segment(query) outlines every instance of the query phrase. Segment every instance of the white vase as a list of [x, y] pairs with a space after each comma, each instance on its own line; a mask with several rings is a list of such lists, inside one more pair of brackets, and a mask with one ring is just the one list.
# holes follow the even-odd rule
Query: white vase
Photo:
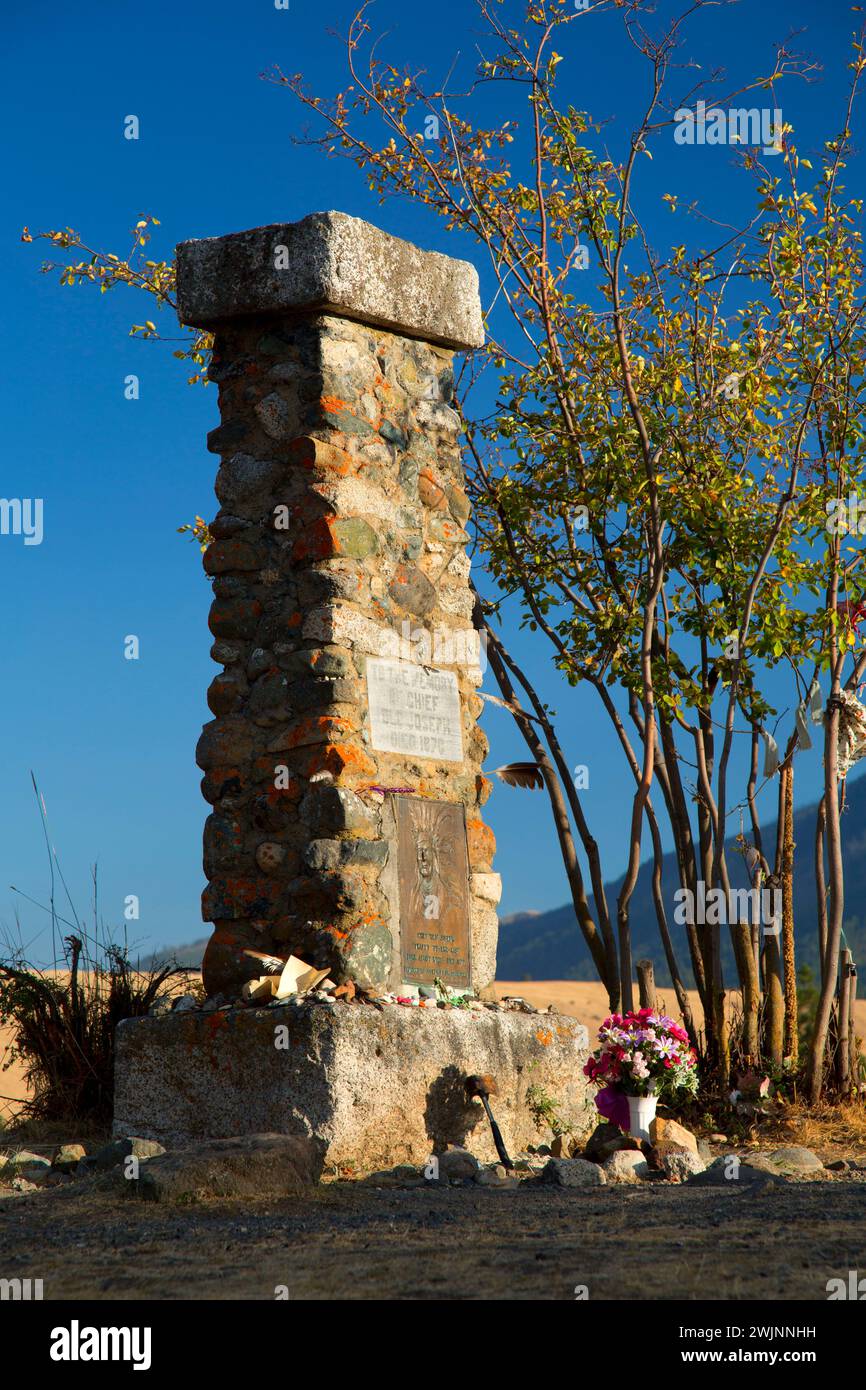
[[657, 1095], [639, 1096], [627, 1096], [629, 1111], [629, 1132], [633, 1137], [650, 1141], [649, 1127], [656, 1114]]

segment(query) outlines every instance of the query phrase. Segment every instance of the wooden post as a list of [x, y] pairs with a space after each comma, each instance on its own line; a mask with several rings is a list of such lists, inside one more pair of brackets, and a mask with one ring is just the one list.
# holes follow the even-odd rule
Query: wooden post
[[738, 966], [741, 972], [743, 991], [743, 1017], [744, 1021], [743, 1048], [751, 1066], [757, 1064], [760, 1047], [758, 1026], [760, 998], [759, 974], [752, 948], [752, 923], [747, 922], [732, 922], [730, 927]]
[[767, 934], [765, 938], [764, 951], [764, 978], [765, 998], [767, 1006], [766, 1017], [766, 1034], [765, 1047], [772, 1061], [778, 1065], [782, 1065], [784, 1042], [784, 994], [782, 978], [782, 966], [779, 942], [776, 936]]
[[656, 1010], [656, 993], [654, 979], [654, 968], [652, 960], [644, 959], [637, 962], [636, 968], [637, 972], [640, 1007]]
[[[770, 874], [765, 880], [770, 896], [770, 908], [765, 912], [763, 890], [759, 898], [763, 940], [763, 982], [765, 1006], [763, 1034], [763, 1052], [775, 1064], [782, 1065], [784, 1053], [784, 1017], [785, 1009], [781, 945], [783, 906], [779, 874]], [[781, 843], [777, 848], [777, 857], [781, 859]]]

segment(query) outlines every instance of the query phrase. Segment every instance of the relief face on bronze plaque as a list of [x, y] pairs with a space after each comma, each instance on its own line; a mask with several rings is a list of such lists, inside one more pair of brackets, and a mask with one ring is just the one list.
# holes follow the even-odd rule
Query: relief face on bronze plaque
[[398, 860], [402, 973], [405, 983], [432, 984], [436, 978], [453, 987], [469, 986], [471, 981], [468, 894], [468, 865], [464, 807], [460, 805], [401, 797], [397, 801]]

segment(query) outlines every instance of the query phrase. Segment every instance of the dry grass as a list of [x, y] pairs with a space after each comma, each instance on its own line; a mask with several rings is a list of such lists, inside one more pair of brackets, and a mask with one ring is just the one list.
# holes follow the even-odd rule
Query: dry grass
[[112, 1110], [115, 1030], [121, 1020], [146, 1015], [173, 969], [169, 966], [150, 972], [136, 971], [120, 948], [106, 946], [101, 960], [87, 959], [88, 969], [78, 969], [84, 947], [80, 937], [67, 938], [70, 967], [67, 976], [39, 970], [23, 962], [0, 963], [0, 1021], [12, 1030], [12, 1060], [18, 1063], [29, 1093], [21, 1111], [23, 1120], [67, 1123], [83, 1119], [96, 1126], [109, 1122]]
[[82, 1144], [88, 1152], [92, 1152], [110, 1140], [110, 1126], [85, 1120], [50, 1120], [18, 1118], [7, 1126], [0, 1128], [0, 1152], [25, 1148], [51, 1156], [56, 1149], [64, 1144], [75, 1143]]
[[824, 1156], [832, 1150], [837, 1157], [866, 1154], [866, 1100], [862, 1099], [832, 1104], [824, 1101], [818, 1107], [808, 1107], [805, 1101], [798, 1100], [780, 1109], [779, 1113], [763, 1119], [761, 1123], [761, 1143], [771, 1138], [778, 1140], [778, 1144], [797, 1143], [812, 1149]]

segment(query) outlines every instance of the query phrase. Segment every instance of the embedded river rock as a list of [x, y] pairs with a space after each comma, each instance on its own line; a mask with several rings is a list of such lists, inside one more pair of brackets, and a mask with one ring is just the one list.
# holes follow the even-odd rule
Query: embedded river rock
[[[500, 881], [493, 869], [494, 838], [481, 813], [492, 786], [481, 771], [488, 744], [478, 725], [483, 662], [467, 553], [469, 513], [453, 399], [453, 356], [484, 343], [477, 274], [469, 264], [424, 251], [345, 214], [333, 212], [177, 247], [179, 318], [215, 334], [210, 378], [218, 384], [221, 422], [207, 442], [221, 460], [215, 483], [219, 506], [203, 565], [213, 581], [212, 654], [220, 668], [207, 693], [212, 716], [197, 745], [203, 793], [212, 808], [205, 827], [203, 916], [214, 928], [202, 965], [208, 1008], [123, 1022], [118, 1029], [114, 1131], [177, 1141], [263, 1132], [318, 1135], [330, 1162], [384, 1167], [470, 1136], [482, 1155], [495, 1157], [481, 1107], [462, 1093], [466, 1074], [492, 1074], [498, 1085], [496, 1112], [507, 1143], [520, 1147], [539, 1136], [539, 1096], [579, 1133], [593, 1126], [581, 1069], [587, 1055], [586, 1030], [569, 1018], [482, 1004], [453, 1009], [443, 995], [480, 994], [494, 980]], [[318, 994], [248, 1009], [239, 1003], [244, 984], [274, 970], [291, 955], [378, 998], [376, 1008]]]

